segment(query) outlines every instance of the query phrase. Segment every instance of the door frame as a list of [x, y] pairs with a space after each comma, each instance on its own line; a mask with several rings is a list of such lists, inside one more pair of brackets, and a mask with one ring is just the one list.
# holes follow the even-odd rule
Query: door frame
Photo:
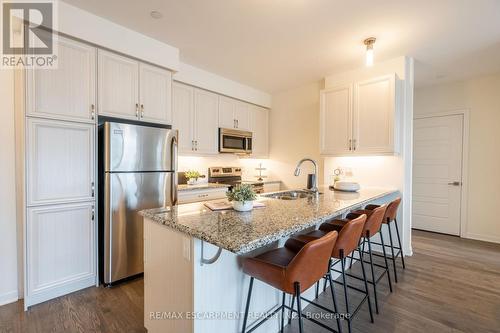
[[470, 238], [467, 231], [468, 215], [467, 216], [468, 192], [468, 183], [469, 145], [469, 131], [470, 113], [470, 109], [465, 108], [463, 109], [456, 109], [439, 112], [433, 112], [414, 116], [414, 120], [459, 115], [463, 117], [462, 140], [462, 184], [460, 218], [460, 238]]

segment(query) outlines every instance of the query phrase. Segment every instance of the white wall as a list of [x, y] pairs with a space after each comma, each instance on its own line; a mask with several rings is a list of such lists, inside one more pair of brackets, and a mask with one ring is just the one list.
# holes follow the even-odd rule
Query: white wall
[[326, 88], [342, 82], [350, 82], [362, 80], [391, 73], [396, 73], [399, 79], [404, 80], [403, 94], [402, 119], [401, 129], [403, 134], [402, 141], [402, 153], [395, 156], [367, 156], [345, 157], [326, 157], [324, 163], [324, 175], [325, 183], [332, 184], [334, 169], [340, 167], [351, 171], [353, 179], [359, 182], [361, 186], [389, 187], [398, 189], [402, 196], [403, 201], [399, 213], [399, 221], [402, 225], [402, 240], [407, 254], [411, 254], [411, 185], [412, 153], [413, 101], [413, 59], [404, 57], [400, 57], [377, 64], [372, 67], [364, 67], [351, 71], [332, 75], [324, 79]]
[[500, 202], [500, 175], [499, 171], [500, 157], [498, 146], [500, 142], [500, 74], [471, 79], [464, 81], [418, 88], [415, 93], [415, 115], [422, 115], [452, 110], [469, 109], [470, 124], [469, 129], [469, 153], [468, 160], [469, 164], [468, 181], [467, 223], [464, 237], [500, 243], [500, 224], [496, 208]]
[[1, 167], [0, 178], [0, 305], [8, 303], [17, 300], [18, 295], [17, 266], [16, 206], [15, 173], [15, 144], [14, 121], [14, 78], [12, 70], [0, 70], [0, 101], [2, 101], [0, 113], [0, 163]]
[[319, 149], [319, 92], [322, 87], [322, 82], [315, 82], [303, 86], [273, 95], [273, 108], [270, 114], [270, 160], [272, 177], [282, 180], [284, 186], [289, 189], [296, 188], [304, 188], [307, 183], [307, 174], [312, 173], [313, 169], [310, 163], [304, 164], [302, 173], [298, 178], [293, 175], [297, 162], [304, 157], [314, 158], [319, 163], [319, 184], [323, 184], [323, 161]]

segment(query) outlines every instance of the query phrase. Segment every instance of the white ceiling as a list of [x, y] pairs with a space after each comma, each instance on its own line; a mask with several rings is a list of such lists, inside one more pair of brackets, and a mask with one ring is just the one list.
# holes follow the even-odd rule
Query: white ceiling
[[[378, 37], [375, 46], [375, 62], [403, 55], [413, 56], [416, 61], [416, 78], [418, 86], [465, 78], [477, 75], [500, 71], [500, 0], [243, 0], [149, 0], [135, 1], [113, 0], [63, 0], [71, 4], [179, 48], [182, 61], [217, 74], [271, 93], [281, 91], [320, 79], [328, 74], [363, 66], [364, 56], [363, 39], [370, 36]], [[161, 12], [164, 16], [157, 21], [149, 16], [152, 9]]]

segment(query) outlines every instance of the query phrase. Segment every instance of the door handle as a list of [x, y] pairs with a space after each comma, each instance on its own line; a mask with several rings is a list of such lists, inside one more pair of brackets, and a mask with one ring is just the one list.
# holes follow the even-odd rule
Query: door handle
[[455, 186], [460, 186], [463, 184], [459, 181], [452, 181], [454, 182], [449, 182], [448, 185]]
[[136, 110], [135, 108], [136, 114], [136, 118], [140, 119], [139, 118], [139, 104], [137, 103], [135, 104]]
[[142, 103], [140, 107], [141, 107], [141, 118], [144, 118], [144, 106]]

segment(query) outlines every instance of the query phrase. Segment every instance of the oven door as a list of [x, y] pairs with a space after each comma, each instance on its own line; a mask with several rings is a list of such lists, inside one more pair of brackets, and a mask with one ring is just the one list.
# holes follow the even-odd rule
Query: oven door
[[250, 154], [251, 152], [252, 133], [251, 132], [220, 128], [219, 131], [219, 152], [224, 153]]

